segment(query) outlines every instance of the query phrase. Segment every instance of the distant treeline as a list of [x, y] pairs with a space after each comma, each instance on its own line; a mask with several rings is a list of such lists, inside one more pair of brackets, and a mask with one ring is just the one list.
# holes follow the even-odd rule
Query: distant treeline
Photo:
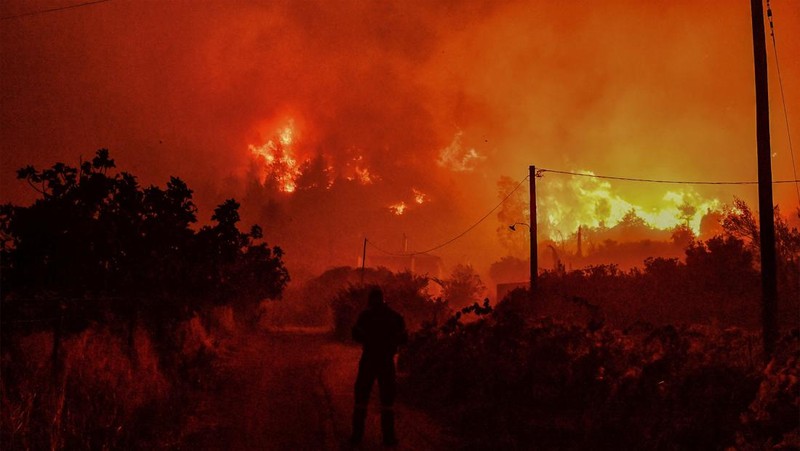
[[[748, 206], [741, 199], [736, 199], [721, 217], [721, 234], [705, 240], [699, 240], [688, 229], [680, 227], [673, 232], [673, 241], [683, 243], [683, 258], [648, 257], [638, 266], [624, 271], [614, 264], [590, 265], [579, 269], [569, 270], [562, 265], [540, 274], [535, 302], [519, 306], [545, 316], [563, 317], [578, 311], [584, 316], [591, 310], [595, 319], [609, 320], [618, 328], [645, 321], [654, 324], [704, 323], [716, 322], [725, 326], [757, 327], [760, 323], [761, 295], [759, 231], [756, 219]], [[789, 225], [776, 209], [775, 220], [777, 261], [779, 320], [784, 328], [797, 327], [800, 320], [797, 313], [800, 309], [800, 230]], [[505, 257], [491, 266], [492, 277], [497, 279], [527, 271], [528, 262], [512, 257]]]

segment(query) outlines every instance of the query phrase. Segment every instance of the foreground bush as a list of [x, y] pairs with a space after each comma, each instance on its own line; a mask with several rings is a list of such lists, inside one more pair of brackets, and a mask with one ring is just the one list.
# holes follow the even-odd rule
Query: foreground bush
[[263, 300], [279, 299], [290, 278], [279, 247], [268, 247], [257, 224], [247, 232], [240, 231], [239, 203], [230, 198], [214, 209], [210, 224], [195, 229], [197, 210], [192, 199], [192, 190], [179, 178], [171, 177], [165, 188], [140, 186], [135, 176], [118, 170], [108, 151], [101, 148], [92, 160], [73, 167], [60, 163], [40, 171], [29, 165], [16, 173], [41, 195], [30, 206], [0, 205], [0, 308], [2, 312], [0, 394], [2, 401], [2, 446], [17, 449], [145, 449], [175, 447], [181, 421], [186, 421], [188, 392], [213, 381], [213, 347], [198, 316], [226, 308], [242, 325], [257, 326]]
[[[393, 273], [385, 269], [379, 269], [367, 280], [381, 287], [384, 292], [384, 297], [388, 305], [399, 313], [404, 316], [407, 328], [411, 331], [417, 330], [427, 323], [437, 323], [451, 314], [447, 303], [439, 299], [432, 299], [427, 293], [426, 289], [428, 282], [427, 277], [417, 276], [409, 272]], [[367, 307], [367, 297], [372, 285], [358, 284], [351, 284], [337, 291], [331, 302], [331, 308], [333, 312], [335, 337], [342, 340], [348, 340], [353, 326], [360, 312]]]
[[166, 369], [161, 367], [159, 357], [149, 333], [143, 329], [136, 329], [135, 349], [131, 353], [125, 340], [109, 326], [94, 325], [64, 340], [57, 359], [53, 359], [53, 335], [43, 332], [17, 337], [13, 343], [3, 343], [0, 384], [1, 418], [0, 449], [158, 449], [173, 448], [180, 445], [184, 429], [192, 411], [195, 392], [216, 387], [220, 382], [215, 380], [214, 355], [219, 344], [217, 334], [210, 334], [196, 317], [177, 326], [176, 341], [181, 343], [181, 351], [174, 356], [175, 364]]
[[492, 315], [467, 324], [445, 327], [428, 327], [415, 334], [399, 360], [408, 374], [404, 387], [417, 403], [446, 417], [470, 444], [470, 449], [723, 449], [738, 442], [740, 447], [772, 445], [780, 443], [797, 445], [798, 417], [798, 336], [786, 337], [774, 361], [763, 371], [759, 350], [759, 338], [742, 330], [695, 326], [654, 328], [643, 326], [624, 332], [601, 327], [595, 330], [546, 318], [535, 319], [500, 305]]
[[14, 334], [51, 331], [57, 339], [79, 333], [91, 323], [126, 323], [131, 333], [139, 322], [149, 326], [163, 365], [169, 363], [177, 345], [168, 341], [179, 323], [216, 306], [231, 306], [239, 319], [256, 319], [261, 302], [266, 299], [279, 299], [289, 279], [280, 247], [270, 247], [264, 242], [261, 228], [254, 224], [247, 233], [240, 230], [239, 203], [230, 198], [214, 209], [210, 225], [194, 228], [197, 217], [192, 190], [179, 178], [171, 177], [165, 188], [155, 186], [143, 187], [132, 174], [117, 171], [115, 162], [104, 148], [90, 161], [84, 162], [77, 168], [59, 162], [48, 169], [38, 170], [31, 166], [20, 169], [16, 174], [41, 194], [30, 206], [0, 205], [0, 304], [5, 322], [15, 326], [0, 329], [3, 341], [12, 340]]
[[61, 371], [54, 372], [51, 358], [52, 338], [45, 333], [37, 333], [21, 339], [18, 349], [28, 357], [23, 360], [13, 362], [10, 354], [4, 352], [2, 386], [2, 442], [5, 449], [89, 449], [134, 448], [165, 445], [170, 435], [164, 429], [175, 423], [176, 418], [164, 418], [170, 411], [170, 384], [158, 367], [158, 360], [148, 337], [140, 333], [134, 359], [130, 358], [123, 343], [107, 329], [90, 328], [66, 340], [62, 348], [63, 358]]

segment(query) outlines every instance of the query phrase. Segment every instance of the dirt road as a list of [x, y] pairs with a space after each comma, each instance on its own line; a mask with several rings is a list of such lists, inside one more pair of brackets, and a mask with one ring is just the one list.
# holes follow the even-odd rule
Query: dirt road
[[[309, 450], [382, 449], [379, 426], [379, 407], [376, 392], [372, 397], [364, 442], [355, 449], [348, 444], [353, 398], [353, 387], [360, 349], [333, 342], [324, 331], [298, 329], [257, 333], [239, 340], [227, 347], [230, 351], [220, 358], [222, 372], [227, 378], [217, 393], [201, 395], [201, 406], [191, 424], [192, 431], [186, 439], [185, 449], [222, 450]], [[453, 449], [457, 444], [442, 428], [424, 414], [406, 406], [399, 399], [397, 411], [398, 450], [430, 450]]]

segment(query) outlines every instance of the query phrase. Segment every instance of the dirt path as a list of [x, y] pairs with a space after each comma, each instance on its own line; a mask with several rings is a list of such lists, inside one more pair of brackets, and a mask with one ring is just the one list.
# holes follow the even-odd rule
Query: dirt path
[[[331, 341], [323, 331], [295, 330], [262, 333], [246, 337], [230, 347], [231, 351], [220, 359], [223, 373], [228, 379], [217, 393], [210, 393], [203, 397], [200, 408], [192, 422], [192, 432], [185, 442], [186, 449], [221, 450], [335, 450], [354, 449], [348, 445], [353, 398], [352, 390], [360, 349]], [[395, 450], [436, 450], [457, 448], [455, 441], [425, 415], [402, 404], [402, 399], [397, 406], [397, 428], [400, 444]], [[356, 449], [381, 449], [377, 395], [373, 393], [364, 443]]]

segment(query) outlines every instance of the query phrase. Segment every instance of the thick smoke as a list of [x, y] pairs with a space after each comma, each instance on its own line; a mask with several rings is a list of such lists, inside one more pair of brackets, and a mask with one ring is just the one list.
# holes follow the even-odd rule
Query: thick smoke
[[[464, 230], [497, 202], [497, 180], [504, 175], [520, 181], [529, 165], [654, 178], [740, 180], [755, 178], [751, 35], [748, 2], [687, 1], [659, 2], [613, 1], [594, 8], [581, 2], [326, 2], [110, 2], [2, 22], [2, 199], [25, 203], [33, 194], [13, 179], [13, 170], [26, 164], [46, 165], [58, 160], [74, 163], [101, 147], [109, 147], [121, 167], [140, 176], [141, 182], [163, 184], [169, 175], [181, 175], [195, 191], [205, 221], [213, 205], [232, 195], [243, 200], [243, 218], [264, 225], [273, 244], [284, 244], [293, 263], [309, 257], [324, 264], [355, 263], [364, 235], [398, 252], [407, 233], [412, 250], [429, 248]], [[294, 153], [300, 165], [308, 159], [342, 179], [327, 195], [320, 190], [280, 194], [259, 192], [250, 146], [262, 146], [291, 120], [294, 128]], [[800, 61], [789, 56], [800, 53], [800, 17], [786, 1], [774, 5], [789, 113], [800, 112]], [[464, 239], [439, 251], [451, 265], [461, 261], [486, 266], [506, 251], [497, 241], [497, 220], [493, 216]], [[774, 178], [793, 178], [778, 97], [773, 95]], [[665, 197], [661, 186], [626, 185], [612, 188], [628, 202], [653, 208]], [[736, 194], [754, 204], [755, 189], [722, 187], [696, 190], [699, 197], [727, 202]], [[790, 208], [797, 203], [793, 186], [776, 187], [776, 199]], [[3, 17], [31, 10], [29, 2], [11, 1], [0, 6]], [[373, 183], [344, 182], [355, 166], [368, 170]], [[403, 202], [408, 208], [399, 217], [388, 207]], [[416, 192], [425, 193], [425, 204], [415, 204]], [[304, 255], [311, 248], [326, 251]]]

